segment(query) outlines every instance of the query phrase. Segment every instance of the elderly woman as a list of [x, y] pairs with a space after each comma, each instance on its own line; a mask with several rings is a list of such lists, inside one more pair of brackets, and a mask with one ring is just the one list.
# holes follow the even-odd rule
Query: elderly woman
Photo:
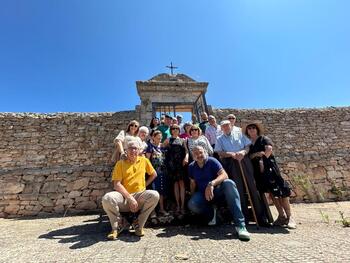
[[167, 170], [169, 178], [174, 182], [174, 192], [177, 208], [176, 212], [184, 214], [185, 210], [185, 186], [184, 182], [185, 176], [185, 171], [184, 167], [188, 164], [188, 154], [186, 145], [184, 140], [179, 137], [180, 129], [179, 125], [173, 124], [170, 128], [171, 137], [167, 139], [164, 143], [164, 145], [167, 149], [166, 156], [166, 160]]
[[138, 137], [137, 137], [139, 130], [139, 123], [135, 120], [133, 120], [129, 122], [129, 123], [126, 130], [124, 131], [125, 130], [120, 131], [118, 135], [114, 140], [115, 149], [112, 155], [111, 160], [113, 164], [120, 160], [123, 155], [125, 155], [125, 149], [128, 142], [128, 141], [133, 140], [137, 140], [142, 146], [142, 140]]
[[205, 149], [209, 156], [212, 156], [213, 154], [213, 149], [208, 140], [205, 136], [203, 136], [200, 128], [194, 125], [192, 125], [190, 129], [190, 136], [187, 141], [187, 146], [189, 153], [190, 161], [194, 160], [193, 159], [193, 148], [196, 146], [201, 146]]
[[272, 151], [273, 144], [270, 138], [262, 135], [263, 131], [263, 127], [258, 121], [251, 121], [243, 128], [244, 132], [252, 142], [250, 146], [249, 157], [251, 158], [254, 169], [254, 175], [258, 190], [263, 193], [269, 193], [279, 214], [278, 218], [274, 221], [274, 225], [284, 226], [285, 225], [291, 229], [296, 229], [296, 224], [291, 215], [291, 211], [289, 199], [291, 192], [290, 188], [287, 182], [285, 182], [281, 175]]
[[145, 126], [141, 126], [139, 129], [138, 136], [141, 140], [141, 149], [140, 153], [143, 154], [144, 154], [146, 150], [148, 145], [147, 143], [149, 131], [147, 127]]
[[157, 176], [153, 183], [153, 189], [157, 191], [160, 195], [159, 208], [159, 214], [164, 215], [168, 215], [165, 209], [164, 199], [167, 195], [168, 191], [168, 183], [166, 170], [165, 159], [165, 153], [164, 148], [161, 146], [162, 132], [157, 130], [152, 133], [152, 137], [150, 141], [146, 150], [146, 157], [150, 160], [152, 165], [157, 172]]

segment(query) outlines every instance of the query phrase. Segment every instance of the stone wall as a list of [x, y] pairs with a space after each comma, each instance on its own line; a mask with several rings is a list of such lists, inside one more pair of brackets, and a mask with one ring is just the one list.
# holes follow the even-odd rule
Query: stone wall
[[241, 126], [248, 120], [261, 120], [265, 128], [265, 134], [269, 136], [274, 142], [274, 152], [284, 177], [292, 184], [295, 193], [292, 201], [309, 201], [314, 202], [319, 201], [344, 200], [350, 200], [350, 107], [338, 108], [312, 109], [265, 110], [246, 110], [214, 109], [213, 112], [218, 119], [222, 119], [230, 113], [234, 113], [237, 118], [237, 126]]
[[119, 113], [81, 114], [77, 113], [45, 115], [41, 114], [0, 114], [0, 217], [44, 214], [53, 212], [59, 214], [76, 212], [97, 209], [100, 205], [101, 196], [111, 189], [110, 175], [112, 167], [109, 162], [113, 146], [113, 140], [120, 129], [125, 129], [129, 121], [136, 118], [136, 111], [128, 111]]
[[[109, 162], [113, 146], [112, 141], [120, 129], [125, 129], [128, 122], [138, 116], [136, 111], [114, 113], [82, 114], [77, 113], [48, 115], [42, 114], [24, 114], [0, 113], [0, 217], [32, 215], [51, 213], [61, 214], [95, 210], [101, 207], [100, 200], [103, 194], [111, 189], [110, 174], [112, 168]], [[349, 200], [350, 178], [350, 107], [342, 108], [280, 110], [248, 110], [214, 109], [214, 114], [221, 120], [230, 112], [235, 113], [239, 120], [261, 119], [266, 127], [266, 133], [275, 141], [275, 153], [284, 176], [293, 184], [296, 194], [292, 201]]]

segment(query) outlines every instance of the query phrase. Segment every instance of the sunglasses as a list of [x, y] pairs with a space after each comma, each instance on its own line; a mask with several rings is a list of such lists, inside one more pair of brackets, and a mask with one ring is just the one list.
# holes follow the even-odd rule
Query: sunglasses
[[171, 130], [179, 130], [179, 128], [171, 128]]
[[192, 129], [189, 131], [199, 131], [199, 129]]
[[138, 127], [138, 125], [136, 124], [130, 124], [129, 127]]
[[228, 119], [230, 120], [231, 119], [237, 119], [234, 117], [229, 117]]
[[127, 150], [131, 151], [135, 151], [139, 149], [138, 147], [128, 147]]

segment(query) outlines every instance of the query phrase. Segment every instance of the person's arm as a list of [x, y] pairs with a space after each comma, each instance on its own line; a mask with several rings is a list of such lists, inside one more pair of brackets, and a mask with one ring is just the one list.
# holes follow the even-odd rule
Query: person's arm
[[265, 148], [264, 155], [268, 158], [272, 155], [273, 151], [273, 144], [272, 140], [268, 137], [267, 136], [263, 136], [262, 138], [264, 145], [265, 143]]
[[235, 158], [236, 154], [235, 152], [231, 152], [217, 151], [218, 155], [219, 153], [220, 158]]
[[190, 189], [191, 195], [195, 192], [196, 188], [196, 184], [194, 179], [190, 178]]
[[249, 145], [245, 146], [245, 148], [236, 153], [234, 158], [239, 161], [241, 161], [244, 157], [247, 153], [248, 155], [249, 149]]
[[210, 143], [212, 140], [212, 132], [210, 127], [212, 126], [210, 126], [206, 129], [205, 133], [205, 137], [209, 140]]
[[217, 176], [215, 179], [211, 181], [211, 183], [213, 186], [214, 187], [221, 184], [225, 179], [228, 179], [228, 176], [225, 170], [223, 168], [218, 171]]
[[123, 146], [123, 145], [125, 138], [125, 131], [123, 130], [119, 132], [118, 136], [114, 139], [114, 143], [116, 148], [120, 155], [120, 159], [124, 159], [126, 154], [125, 155], [125, 150]]
[[216, 186], [220, 184], [226, 179], [228, 178], [228, 176], [224, 169], [222, 167], [218, 172], [216, 178], [210, 182], [208, 184], [205, 190], [205, 197], [207, 201], [211, 201], [214, 197], [214, 193], [213, 191], [215, 187]]
[[211, 145], [210, 144], [209, 140], [204, 136], [203, 137], [207, 146], [208, 152], [208, 153], [211, 157], [213, 154], [213, 149]]
[[115, 180], [114, 182], [113, 180], [114, 190], [122, 194], [123, 196], [127, 201], [127, 203], [129, 207], [131, 212], [137, 212], [138, 208], [138, 204], [136, 200], [125, 188], [121, 183], [120, 181]]
[[157, 176], [157, 174], [155, 170], [148, 178], [146, 182], [146, 186], [150, 185]]
[[219, 138], [221, 137], [218, 137], [217, 142], [215, 146], [215, 147], [214, 151], [217, 152], [220, 158], [235, 158], [235, 153], [233, 152], [228, 152], [224, 151], [224, 148], [223, 148], [221, 140]]
[[187, 147], [186, 142], [187, 141], [183, 140], [183, 144], [185, 149], [185, 154], [186, 152], [184, 159], [183, 158], [183, 163], [182, 163], [184, 167], [187, 163], [188, 165], [189, 157], [189, 152]]

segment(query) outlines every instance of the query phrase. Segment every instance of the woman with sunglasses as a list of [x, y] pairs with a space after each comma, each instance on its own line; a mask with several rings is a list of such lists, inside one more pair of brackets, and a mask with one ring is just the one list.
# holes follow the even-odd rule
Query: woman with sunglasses
[[279, 226], [285, 226], [291, 229], [296, 229], [296, 224], [291, 215], [291, 210], [289, 201], [289, 197], [291, 193], [291, 189], [287, 182], [285, 182], [281, 175], [272, 151], [272, 146], [273, 144], [270, 138], [262, 135], [263, 131], [263, 125], [257, 121], [251, 121], [243, 129], [244, 132], [252, 142], [250, 146], [249, 155], [253, 165], [254, 171], [254, 175], [257, 187], [262, 196], [265, 193], [269, 193], [277, 210], [279, 215], [273, 224]]
[[126, 147], [128, 141], [133, 140], [137, 140], [139, 143], [141, 147], [142, 143], [141, 139], [137, 136], [139, 131], [139, 122], [135, 120], [131, 120], [133, 121], [130, 121], [127, 127], [126, 131], [122, 130], [119, 132], [118, 136], [114, 139], [114, 143], [115, 147], [111, 160], [113, 164], [120, 160], [124, 155], [125, 157], [125, 152], [124, 150]]
[[192, 127], [192, 123], [188, 122], [186, 122], [183, 126], [184, 132], [182, 134], [181, 133], [179, 137], [186, 140], [190, 137], [190, 128]]
[[185, 172], [185, 167], [188, 163], [188, 153], [186, 145], [184, 140], [179, 137], [180, 129], [179, 125], [173, 124], [170, 128], [171, 137], [165, 140], [164, 145], [167, 149], [166, 156], [166, 162], [168, 174], [169, 178], [173, 181], [174, 185], [173, 187], [177, 208], [176, 212], [183, 214], [185, 213], [185, 186], [184, 182]]
[[187, 146], [189, 153], [189, 155], [190, 163], [193, 159], [193, 148], [196, 146], [201, 146], [205, 149], [209, 156], [212, 156], [213, 154], [213, 149], [208, 140], [205, 136], [202, 135], [202, 132], [200, 128], [195, 125], [192, 125], [190, 129], [190, 136], [187, 141]]

